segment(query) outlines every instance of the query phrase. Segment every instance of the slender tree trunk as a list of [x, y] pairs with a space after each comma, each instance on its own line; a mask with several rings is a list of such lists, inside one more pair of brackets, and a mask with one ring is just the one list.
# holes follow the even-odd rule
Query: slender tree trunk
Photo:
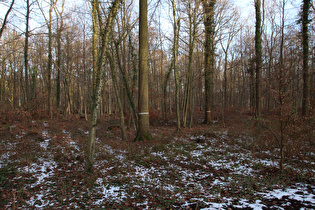
[[107, 57], [109, 61], [110, 65], [112, 81], [113, 81], [114, 90], [119, 110], [120, 116], [120, 123], [122, 138], [122, 140], [127, 140], [126, 130], [125, 126], [125, 122], [124, 109], [121, 100], [121, 95], [119, 90], [119, 86], [116, 75], [116, 66], [112, 56], [108, 53], [107, 52]]
[[171, 73], [173, 68], [173, 61], [171, 61], [171, 65], [169, 67], [164, 80], [163, 91], [163, 107], [164, 105], [163, 114], [164, 117], [163, 118], [166, 123], [167, 120], [167, 112], [168, 108], [167, 107], [167, 93], [168, 85], [170, 78]]
[[[132, 112], [132, 116], [133, 115], [136, 122], [137, 122], [138, 118], [136, 112], [136, 108], [132, 95], [129, 83], [127, 78], [126, 71], [124, 71], [120, 62], [119, 47], [119, 43], [115, 43], [115, 53], [117, 60], [119, 70], [122, 76], [122, 77], [124, 88], [126, 92], [129, 104], [130, 104]], [[125, 69], [127, 68], [125, 67], [124, 67]]]
[[58, 109], [60, 105], [60, 92], [61, 86], [60, 75], [62, 66], [61, 63], [61, 34], [63, 27], [63, 22], [62, 15], [64, 7], [64, 0], [62, 3], [62, 11], [60, 12], [57, 11], [57, 9], [55, 9], [57, 18], [57, 34], [56, 38], [57, 46], [56, 52], [57, 54], [56, 67], [57, 71], [56, 80], [56, 109]]
[[[25, 82], [25, 87], [26, 101], [27, 103], [30, 99], [29, 88], [29, 83], [28, 74], [29, 70], [28, 59], [28, 48], [29, 36], [29, 24], [30, 8], [30, 4], [29, 0], [26, 0], [27, 5], [26, 20], [25, 40], [24, 51], [24, 64]], [[30, 109], [29, 105], [27, 105], [27, 109], [29, 110]]]
[[256, 21], [255, 32], [255, 45], [256, 59], [255, 57], [256, 65], [256, 89], [255, 112], [255, 116], [257, 117], [261, 116], [261, 79], [262, 59], [262, 38], [261, 27], [262, 23], [261, 18], [261, 0], [255, 0]]
[[[116, 16], [118, 8], [122, 1], [123, 0], [114, 0], [111, 5], [110, 9], [105, 26], [100, 25], [101, 29], [101, 45], [99, 50], [100, 54], [98, 55], [97, 64], [97, 72], [95, 81], [96, 81], [91, 110], [90, 129], [89, 127], [88, 145], [85, 160], [85, 170], [88, 172], [93, 172], [94, 159], [95, 149], [95, 141], [96, 133], [97, 117], [99, 112], [101, 97], [101, 92], [104, 82], [104, 74], [105, 76], [104, 67], [104, 56], [106, 55], [108, 48], [109, 38], [114, 20]], [[98, 3], [98, 0], [93, 0], [94, 3]]]
[[309, 64], [309, 33], [308, 26], [310, 21], [309, 18], [310, 4], [310, 0], [303, 0], [302, 13], [302, 36], [303, 64], [303, 89], [302, 110], [302, 116], [308, 116], [310, 111], [310, 85]]
[[148, 62], [148, 32], [147, 9], [147, 0], [139, 0], [140, 10], [140, 15], [139, 20], [140, 18], [139, 33], [139, 85], [138, 92], [139, 90], [138, 105], [138, 123], [137, 134], [135, 140], [136, 141], [147, 139], [151, 139], [151, 136], [149, 132], [149, 105], [148, 82], [149, 71]]
[[280, 55], [279, 62], [280, 60], [279, 71], [279, 95], [278, 93], [279, 101], [279, 106], [280, 110], [279, 111], [280, 131], [280, 165], [280, 169], [281, 173], [283, 171], [284, 155], [284, 136], [285, 126], [284, 117], [284, 113], [285, 99], [284, 101], [285, 93], [285, 87], [286, 81], [284, 70], [284, 57], [283, 53], [284, 49], [284, 38], [285, 18], [285, 0], [282, 1], [282, 5], [281, 32], [280, 51]]
[[173, 50], [173, 66], [174, 70], [175, 86], [175, 102], [176, 112], [177, 128], [177, 132], [180, 132], [181, 124], [179, 103], [179, 83], [178, 64], [178, 54], [179, 34], [179, 19], [177, 19], [176, 15], [176, 11], [175, 0], [172, 0], [173, 16], [174, 24], [173, 28], [174, 38], [173, 43], [174, 41]]
[[52, 118], [52, 103], [51, 84], [51, 80], [52, 64], [53, 60], [52, 62], [52, 12], [54, 5], [54, 1], [52, 0], [50, 2], [49, 14], [48, 27], [48, 54], [47, 73], [47, 91], [48, 97], [47, 102], [48, 108], [48, 112]]
[[97, 9], [99, 6], [99, 1], [97, 0], [91, 0], [92, 14], [92, 49], [93, 67], [93, 90], [94, 92], [96, 83], [95, 79], [97, 78], [97, 59], [98, 51], [97, 53], [98, 33], [98, 18]]
[[[189, 109], [189, 113], [192, 114], [193, 108], [193, 102], [192, 98], [193, 98], [192, 94], [193, 84], [193, 75], [192, 68], [194, 52], [196, 37], [197, 30], [198, 24], [196, 19], [197, 13], [199, 6], [199, 0], [195, 1], [195, 6], [193, 10], [192, 12], [192, 10], [190, 1], [188, 2], [189, 16], [189, 21], [190, 25], [189, 32], [189, 50], [188, 71], [187, 76], [186, 95], [184, 100], [183, 119], [183, 127], [186, 127], [187, 115]], [[193, 121], [192, 115], [190, 115], [190, 120], [189, 127], [193, 126], [192, 125], [192, 119]]]
[[[133, 34], [129, 33], [129, 41], [128, 39], [129, 45], [129, 49], [131, 56], [131, 61], [133, 69], [133, 74], [132, 79], [131, 90], [134, 90], [136, 88], [137, 80], [138, 71], [137, 64], [137, 60], [136, 56], [134, 52], [135, 51], [132, 40], [132, 35]], [[135, 107], [133, 111], [135, 112], [134, 115], [134, 126], [137, 131], [138, 121], [138, 116], [136, 112], [136, 111]], [[131, 98], [133, 102], [134, 100], [134, 91], [131, 92]]]

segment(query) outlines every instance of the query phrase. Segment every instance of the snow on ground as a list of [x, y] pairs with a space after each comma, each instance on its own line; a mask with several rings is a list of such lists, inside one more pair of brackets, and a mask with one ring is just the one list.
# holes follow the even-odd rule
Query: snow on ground
[[[253, 158], [251, 152], [240, 148], [238, 145], [229, 145], [227, 142], [229, 138], [228, 132], [216, 133], [217, 138], [208, 138], [202, 135], [176, 138], [164, 147], [151, 148], [145, 153], [140, 148], [139, 153], [130, 158], [128, 151], [115, 149], [98, 139], [96, 143], [100, 145], [100, 150], [96, 156], [107, 153], [107, 159], [97, 159], [95, 168], [99, 169], [99, 175], [95, 179], [93, 187], [79, 187], [84, 183], [79, 180], [67, 180], [67, 176], [77, 176], [73, 170], [80, 163], [75, 160], [62, 166], [54, 160], [49, 159], [49, 155], [19, 169], [19, 176], [14, 180], [22, 180], [22, 175], [36, 180], [25, 186], [30, 191], [36, 191], [22, 207], [46, 208], [55, 206], [81, 208], [84, 202], [84, 207], [89, 208], [84, 199], [92, 199], [88, 203], [93, 207], [105, 207], [109, 204], [121, 205], [132, 200], [132, 205], [147, 209], [151, 209], [157, 200], [168, 200], [173, 209], [183, 209], [197, 206], [203, 209], [250, 208], [254, 209], [271, 208], [281, 208], [298, 204], [307, 208], [315, 208], [315, 186], [300, 182], [294, 183], [290, 186], [281, 186], [276, 183], [265, 187], [265, 178], [260, 172], [265, 168], [277, 168], [277, 163], [270, 159]], [[75, 158], [80, 151], [79, 147], [68, 132], [64, 129], [61, 133], [63, 139], [71, 152], [66, 153]], [[58, 192], [56, 184], [58, 179], [65, 182], [70, 191], [65, 193], [69, 196], [60, 201], [53, 196]], [[49, 152], [49, 145], [55, 139], [43, 130], [42, 136], [45, 140], [39, 143], [40, 147]], [[13, 151], [8, 150], [7, 154], [1, 154], [1, 161], [7, 160]], [[8, 144], [8, 147], [16, 148], [15, 145]], [[203, 143], [194, 143], [198, 140]]]

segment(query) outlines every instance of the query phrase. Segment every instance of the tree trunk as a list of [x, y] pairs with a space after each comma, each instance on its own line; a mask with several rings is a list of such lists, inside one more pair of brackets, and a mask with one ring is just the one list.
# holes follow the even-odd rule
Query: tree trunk
[[256, 65], [256, 89], [255, 112], [255, 116], [257, 117], [261, 116], [261, 79], [262, 59], [262, 44], [261, 25], [261, 0], [255, 0], [256, 21], [255, 32], [255, 45], [256, 59], [255, 57]]
[[309, 64], [309, 33], [308, 26], [310, 21], [309, 18], [310, 4], [310, 0], [303, 0], [302, 13], [302, 45], [303, 55], [302, 53], [303, 59], [303, 89], [302, 110], [302, 116], [308, 116], [310, 111], [310, 105], [311, 107], [310, 100], [310, 85]]
[[167, 89], [170, 78], [171, 72], [173, 68], [173, 61], [171, 61], [171, 65], [169, 67], [164, 80], [163, 87], [163, 108], [164, 106], [163, 111], [163, 118], [166, 123], [167, 120], [167, 109], [168, 111], [167, 104]]
[[204, 123], [206, 124], [210, 124], [211, 120], [211, 110], [212, 100], [211, 100], [213, 93], [213, 75], [215, 64], [215, 43], [214, 45], [215, 23], [214, 18], [215, 12], [215, 8], [216, 0], [203, 0], [203, 5], [205, 16], [204, 22], [205, 28], [205, 60], [204, 64], [205, 84], [205, 118]]
[[108, 59], [110, 64], [111, 74], [112, 79], [117, 103], [118, 105], [120, 116], [120, 123], [122, 138], [122, 140], [127, 140], [126, 130], [125, 126], [125, 122], [124, 111], [123, 106], [121, 100], [121, 95], [119, 92], [119, 86], [116, 75], [116, 68], [115, 63], [113, 60], [113, 59], [109, 53], [108, 52], [107, 57]]
[[[85, 170], [88, 172], [93, 172], [94, 159], [95, 149], [95, 141], [96, 133], [97, 117], [99, 112], [101, 95], [102, 89], [104, 82], [104, 78], [103, 80], [105, 74], [104, 69], [104, 57], [106, 54], [108, 49], [109, 37], [113, 23], [117, 13], [118, 8], [122, 1], [123, 0], [113, 0], [111, 8], [110, 6], [110, 11], [107, 18], [106, 24], [104, 28], [100, 24], [101, 30], [101, 45], [99, 50], [100, 54], [98, 55], [97, 64], [97, 70], [98, 74], [95, 76], [100, 77], [94, 80], [98, 82], [95, 85], [95, 90], [93, 96], [91, 111], [90, 128], [89, 127], [88, 145], [85, 160]], [[94, 3], [98, 3], [98, 0], [93, 0]]]
[[175, 0], [172, 0], [173, 15], [174, 23], [173, 29], [174, 37], [173, 43], [174, 41], [173, 50], [173, 66], [174, 70], [175, 86], [175, 102], [176, 112], [177, 128], [177, 132], [180, 132], [181, 124], [180, 116], [179, 99], [179, 83], [178, 64], [178, 54], [179, 34], [179, 19], [177, 19], [176, 15], [176, 11]]
[[97, 13], [97, 9], [99, 6], [99, 1], [97, 0], [93, 0], [91, 1], [92, 13], [92, 49], [93, 67], [93, 90], [94, 92], [96, 83], [95, 79], [97, 78], [97, 57], [98, 53], [97, 51], [98, 33], [98, 22]]
[[[129, 83], [127, 78], [126, 71], [123, 70], [120, 62], [119, 47], [119, 43], [115, 43], [115, 53], [117, 60], [119, 70], [122, 76], [122, 77], [124, 88], [126, 92], [128, 100], [129, 103], [132, 111], [132, 115], [133, 115], [136, 122], [137, 123], [138, 118], [136, 112], [136, 108], [132, 95]], [[126, 67], [125, 68], [126, 70]]]
[[139, 33], [139, 82], [138, 95], [139, 93], [138, 100], [138, 126], [137, 133], [136, 137], [134, 141], [137, 141], [151, 138], [149, 131], [149, 105], [148, 82], [149, 71], [148, 62], [148, 32], [147, 9], [147, 0], [140, 0], [139, 5], [140, 3], [140, 15], [139, 20], [140, 18]]
[[10, 5], [8, 10], [7, 11], [3, 20], [3, 23], [1, 24], [0, 33], [0, 38], [2, 37], [3, 31], [5, 28], [7, 21], [7, 19], [9, 15], [12, 10], [13, 6], [15, 2], [15, 0], [12, 0], [11, 4]]
[[63, 0], [62, 5], [62, 10], [60, 13], [57, 9], [57, 8], [55, 9], [57, 18], [57, 35], [56, 37], [57, 47], [56, 51], [57, 55], [56, 66], [57, 70], [56, 81], [56, 109], [58, 109], [60, 105], [60, 91], [61, 87], [60, 80], [60, 75], [62, 66], [61, 63], [61, 34], [63, 27], [63, 19], [62, 15], [64, 7], [64, 0]]
[[189, 50], [188, 71], [186, 79], [187, 81], [186, 90], [186, 94], [184, 102], [183, 117], [183, 127], [186, 127], [187, 115], [189, 110], [190, 115], [190, 119], [189, 128], [190, 126], [191, 128], [193, 119], [192, 115], [193, 107], [193, 97], [192, 93], [193, 87], [193, 75], [192, 68], [194, 52], [196, 37], [198, 24], [196, 18], [197, 20], [197, 14], [196, 14], [199, 8], [199, 1], [195, 1], [195, 6], [192, 12], [191, 3], [189, 0], [188, 4], [188, 6], [189, 12], [188, 10], [190, 28], [189, 29]]
[[[26, 22], [25, 38], [24, 53], [24, 64], [25, 82], [25, 87], [26, 101], [27, 103], [30, 99], [29, 88], [29, 83], [28, 74], [29, 70], [28, 59], [28, 50], [29, 34], [29, 23], [30, 9], [30, 5], [29, 0], [27, 0], [26, 3], [27, 3]], [[30, 108], [28, 104], [27, 106], [27, 110], [31, 109]]]

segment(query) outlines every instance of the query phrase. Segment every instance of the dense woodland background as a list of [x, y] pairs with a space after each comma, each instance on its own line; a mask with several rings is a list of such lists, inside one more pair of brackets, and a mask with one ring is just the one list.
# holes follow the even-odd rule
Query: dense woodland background
[[[89, 115], [93, 83], [93, 54], [91, 9], [88, 2], [78, 3], [80, 7], [69, 4], [63, 0], [46, 2], [26, 1], [16, 1], [1, 38], [1, 70], [0, 97], [2, 110], [19, 108], [30, 112], [32, 116], [46, 116], [56, 117], [57, 112], [66, 115], [81, 114]], [[215, 9], [215, 70], [213, 76], [213, 86], [212, 105], [214, 118], [221, 117], [220, 109], [229, 107], [242, 111], [254, 110], [254, 101], [255, 35], [254, 14], [246, 19], [240, 17], [241, 12], [231, 1], [217, 1]], [[279, 77], [285, 77], [285, 98], [289, 101], [292, 108], [298, 109], [302, 106], [303, 73], [300, 17], [299, 14], [300, 6], [297, 2], [283, 1], [266, 1], [263, 8], [262, 41], [263, 45], [262, 88], [262, 111], [272, 111], [278, 107]], [[184, 116], [190, 111], [194, 117], [195, 110], [204, 110], [204, 37], [203, 10], [200, 2], [178, 1], [176, 5], [176, 15], [180, 21], [178, 65], [180, 108]], [[172, 26], [173, 22], [168, 1], [152, 1], [149, 6], [149, 64], [150, 112], [160, 114], [165, 120], [174, 110], [174, 79], [172, 63]], [[110, 49], [117, 65], [117, 78], [125, 115], [129, 115], [131, 110], [127, 97], [129, 93], [135, 105], [137, 100], [138, 56], [138, 7], [135, 2], [126, 0], [123, 4], [113, 27]], [[105, 83], [100, 112], [100, 117], [108, 116], [118, 112], [112, 78], [106, 65]], [[314, 57], [315, 53], [314, 40], [314, 26], [312, 21], [309, 26], [309, 53], [311, 96], [314, 101]], [[284, 71], [282, 76], [279, 72], [280, 53], [283, 53]], [[29, 20], [27, 32], [24, 31], [27, 11]], [[1, 7], [9, 6], [10, 2], [2, 2]], [[108, 7], [109, 3], [103, 2], [102, 9]], [[310, 20], [315, 16], [312, 9]]]
[[[224, 127], [230, 111], [256, 116], [257, 121], [262, 116], [260, 124], [271, 130], [262, 117], [273, 116], [275, 121], [281, 124], [275, 130], [282, 132], [297, 119], [307, 122], [310, 129], [313, 121], [312, 114], [301, 113], [305, 88], [302, 39], [303, 6], [301, 2], [284, 0], [254, 1], [249, 6], [254, 7], [258, 1], [261, 6], [261, 72], [257, 74], [257, 49], [255, 49], [255, 13], [242, 12], [232, 1], [220, 0], [213, 3], [212, 34], [212, 50], [214, 57], [211, 61], [212, 71], [209, 85], [205, 85], [205, 24], [207, 17], [204, 1], [151, 1], [148, 8], [149, 53], [148, 57], [149, 73], [149, 100], [150, 118], [166, 122], [173, 122], [176, 111], [178, 132], [180, 127], [192, 127], [195, 123], [207, 122], [199, 115], [204, 112], [207, 119], [207, 103], [211, 106], [211, 120], [220, 122]], [[8, 12], [1, 29], [1, 62], [0, 89], [1, 113], [6, 114], [13, 112], [23, 114], [29, 119], [49, 119], [74, 116], [88, 120], [90, 114], [97, 71], [97, 60], [102, 38], [101, 27], [109, 10], [110, 2], [86, 1], [73, 3], [62, 0], [39, 1], [28, 0], [24, 1], [1, 1], [2, 10]], [[101, 96], [99, 118], [112, 119], [125, 118], [128, 128], [137, 129], [137, 115], [139, 52], [139, 5], [133, 1], [126, 0], [122, 2], [111, 30], [108, 51], [103, 67], [104, 86]], [[315, 29], [313, 22], [314, 14], [313, 3], [309, 2], [307, 26], [308, 26], [309, 50], [308, 58], [309, 84], [308, 91], [311, 104], [307, 103], [309, 111], [314, 108], [315, 90], [315, 76], [314, 72], [315, 54], [315, 45], [314, 41]], [[93, 2], [98, 2], [98, 13], [93, 17]], [[205, 89], [210, 86], [210, 101], [205, 99]], [[257, 75], [259, 75], [259, 88], [257, 92]], [[309, 130], [308, 134], [314, 136], [314, 131]], [[119, 115], [119, 107], [123, 111]], [[302, 115], [309, 118], [301, 119]]]

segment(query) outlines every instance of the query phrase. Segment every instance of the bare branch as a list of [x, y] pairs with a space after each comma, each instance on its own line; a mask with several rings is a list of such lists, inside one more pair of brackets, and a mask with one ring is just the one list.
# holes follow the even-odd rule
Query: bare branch
[[8, 16], [9, 16], [9, 14], [11, 11], [13, 7], [15, 0], [12, 0], [12, 1], [8, 10], [3, 21], [0, 31], [0, 39], [2, 35], [2, 34], [6, 24]]

